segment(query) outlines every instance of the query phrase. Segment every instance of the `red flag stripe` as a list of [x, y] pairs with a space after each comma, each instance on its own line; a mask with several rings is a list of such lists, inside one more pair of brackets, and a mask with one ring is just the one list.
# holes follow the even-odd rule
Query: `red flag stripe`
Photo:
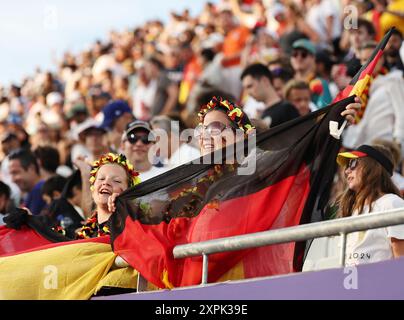
[[[143, 225], [137, 220], [133, 220], [128, 216], [125, 222], [125, 232], [119, 235], [114, 242], [114, 251], [124, 259], [154, 284], [162, 288], [166, 287], [162, 280], [162, 276], [157, 270], [167, 270], [170, 283], [176, 286], [194, 285], [200, 283], [202, 262], [201, 257], [178, 259], [172, 257], [172, 250], [175, 245], [202, 241], [262, 231], [282, 227], [298, 225], [309, 190], [310, 174], [308, 168], [303, 165], [298, 174], [287, 178], [258, 192], [242, 197], [224, 201], [216, 208], [212, 206], [205, 206], [196, 218], [175, 218], [168, 223], [161, 223], [157, 225]], [[246, 275], [255, 276], [284, 273], [292, 271], [293, 246], [289, 246], [290, 251], [284, 253], [288, 258], [286, 267], [281, 263], [274, 261], [274, 257], [280, 256], [275, 247], [262, 247], [257, 254], [249, 254], [251, 250], [215, 254], [210, 256], [209, 263], [209, 281], [215, 281], [238, 262], [243, 257], [248, 258], [244, 263]], [[273, 258], [262, 265], [255, 264], [254, 260], [259, 254], [261, 258]], [[167, 261], [163, 258], [168, 256], [172, 258]], [[156, 256], [162, 257], [157, 261]], [[131, 236], [136, 233], [136, 237]]]

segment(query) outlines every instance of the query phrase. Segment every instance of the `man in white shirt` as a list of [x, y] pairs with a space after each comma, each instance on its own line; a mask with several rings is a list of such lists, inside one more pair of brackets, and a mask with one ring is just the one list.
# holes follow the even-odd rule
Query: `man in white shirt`
[[150, 124], [144, 121], [136, 120], [128, 124], [127, 128], [122, 136], [121, 149], [130, 162], [139, 173], [139, 176], [142, 182], [165, 172], [166, 168], [157, 167], [153, 165], [153, 154], [154, 136]]
[[174, 119], [167, 116], [156, 116], [151, 121], [153, 129], [160, 137], [158, 144], [160, 150], [159, 154], [162, 159], [165, 169], [170, 170], [181, 165], [200, 157], [201, 155], [198, 149], [190, 145], [188, 142], [181, 139], [181, 132], [183, 131], [179, 122]]

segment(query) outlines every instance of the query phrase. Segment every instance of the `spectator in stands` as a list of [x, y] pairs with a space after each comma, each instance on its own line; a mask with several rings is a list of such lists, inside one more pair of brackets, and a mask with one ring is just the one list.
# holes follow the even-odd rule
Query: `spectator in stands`
[[322, 50], [316, 52], [316, 71], [318, 76], [327, 81], [332, 99], [336, 97], [340, 90], [332, 77], [332, 73], [333, 67], [336, 63], [335, 58], [330, 51]]
[[217, 71], [218, 65], [217, 59], [215, 59], [215, 52], [211, 49], [203, 49], [197, 56], [202, 69], [201, 73], [196, 83], [191, 90], [186, 106], [187, 110], [187, 116], [198, 111], [199, 105], [197, 105], [197, 100], [198, 96], [211, 90], [215, 88], [220, 88], [222, 83], [223, 83], [224, 79], [220, 72]]
[[[229, 101], [219, 97], [215, 97], [208, 103], [202, 106], [199, 114], [200, 123], [195, 130], [195, 135], [199, 140], [201, 155], [205, 155], [209, 153], [222, 148], [227, 145], [234, 143], [237, 139], [246, 138], [248, 134], [255, 134], [256, 131], [247, 115], [238, 107]], [[345, 116], [348, 121], [352, 123], [357, 110], [361, 105], [357, 102], [348, 105], [341, 115]], [[231, 114], [238, 114], [235, 118], [233, 115], [234, 120], [229, 117], [231, 106], [237, 110]], [[260, 124], [260, 131], [264, 130], [265, 125]], [[241, 136], [237, 133], [244, 133]]]
[[293, 75], [286, 70], [281, 68], [279, 68], [271, 70], [272, 76], [272, 83], [275, 90], [279, 97], [283, 99], [285, 98], [284, 95], [284, 89], [287, 82], [293, 78]]
[[176, 110], [178, 99], [178, 85], [170, 80], [169, 79], [164, 71], [164, 67], [160, 60], [154, 57], [147, 59], [145, 66], [145, 72], [148, 82], [147, 86], [152, 88], [154, 92], [151, 106], [147, 106], [150, 110], [152, 116], [160, 114], [167, 114]]
[[41, 189], [42, 198], [46, 203], [49, 206], [51, 203], [53, 201], [60, 198], [62, 192], [65, 185], [67, 181], [67, 179], [61, 176], [57, 175], [53, 175], [46, 179]]
[[17, 136], [13, 133], [9, 132], [6, 132], [1, 135], [0, 144], [1, 142], [1, 149], [3, 156], [4, 157], [5, 157], [12, 151], [21, 147], [21, 144]]
[[401, 195], [404, 196], [404, 178], [402, 174], [398, 171], [402, 158], [400, 145], [399, 145], [395, 142], [382, 139], [377, 139], [373, 140], [372, 144], [381, 145], [388, 149], [392, 157], [393, 161], [394, 168], [393, 173], [392, 180], [397, 187], [400, 191]]
[[273, 86], [273, 78], [272, 74], [266, 66], [262, 64], [253, 64], [244, 69], [241, 78], [245, 92], [258, 101], [266, 104], [266, 109], [262, 112], [262, 117], [271, 128], [292, 119], [299, 117], [299, 113], [295, 107], [290, 103], [282, 100], [276, 92]]
[[[374, 146], [363, 145], [353, 151], [341, 153], [338, 156], [337, 161], [340, 165], [345, 167], [345, 173], [347, 184], [347, 188], [341, 196], [339, 200], [339, 208], [338, 217], [344, 217], [375, 213], [404, 207], [404, 201], [401, 197], [399, 191], [391, 179], [393, 172], [393, 163], [392, 158], [387, 149], [381, 146], [374, 145]], [[384, 228], [375, 229], [349, 234], [347, 241], [346, 265], [354, 265], [379, 261], [399, 257], [404, 255], [404, 225], [397, 225]]]
[[[195, 130], [195, 136], [199, 139], [199, 143], [201, 155], [205, 155], [220, 149], [227, 145], [233, 144], [239, 139], [243, 139], [247, 137], [247, 135], [255, 133], [255, 129], [252, 125], [248, 117], [240, 108], [229, 101], [219, 97], [218, 98], [214, 97], [209, 103], [201, 107], [199, 114], [200, 123]], [[232, 117], [230, 115], [231, 113], [237, 115]]]
[[306, 39], [299, 39], [294, 42], [292, 46], [293, 50], [290, 58], [291, 64], [295, 73], [294, 79], [307, 82], [309, 84], [312, 94], [311, 98], [318, 108], [324, 107], [331, 103], [331, 94], [329, 88], [328, 82], [324, 79], [318, 76], [316, 72], [316, 50], [313, 43]]
[[306, 2], [309, 6], [305, 19], [308, 24], [318, 35], [320, 39], [319, 43], [321, 47], [329, 47], [333, 49], [337, 44], [339, 40], [342, 30], [341, 26], [340, 13], [338, 9], [335, 5], [334, 1], [330, 0], [311, 0]]
[[134, 165], [136, 169], [139, 173], [140, 181], [145, 181], [166, 171], [166, 169], [160, 167], [156, 167], [153, 162], [155, 161], [154, 157], [154, 145], [155, 137], [152, 131], [151, 125], [147, 122], [136, 120], [130, 123], [122, 136], [121, 149], [130, 162]]
[[104, 108], [111, 98], [110, 94], [102, 90], [102, 88], [98, 85], [91, 88], [90, 89], [87, 96], [86, 97], [86, 105], [88, 108], [89, 114], [93, 117], [97, 116], [102, 110]]
[[60, 158], [58, 150], [50, 146], [43, 146], [41, 147], [37, 147], [33, 152], [37, 159], [40, 171], [40, 175], [42, 180], [46, 180], [55, 175], [56, 175], [56, 171], [60, 164]]
[[289, 56], [292, 51], [292, 46], [295, 41], [301, 38], [307, 38], [316, 44], [319, 40], [319, 36], [316, 31], [312, 29], [305, 19], [304, 14], [303, 8], [298, 4], [294, 1], [289, 0], [285, 2], [285, 7], [282, 9], [277, 9], [275, 17], [279, 24], [278, 30], [279, 38], [279, 43], [284, 53]]
[[[48, 194], [49, 200], [52, 198], [48, 211], [49, 225], [53, 227], [58, 226], [62, 227], [65, 232], [65, 236], [74, 240], [76, 230], [82, 227], [82, 223], [86, 218], [82, 209], [81, 210], [82, 198], [82, 184], [80, 172], [74, 172], [69, 178], [65, 179], [59, 176], [55, 176], [46, 181], [43, 188], [43, 192]], [[90, 217], [91, 208], [87, 213], [87, 217]], [[49, 190], [44, 186], [49, 185]], [[61, 187], [62, 180], [64, 184]]]
[[316, 106], [311, 102], [311, 91], [309, 86], [306, 82], [302, 81], [294, 80], [290, 80], [292, 81], [288, 82], [285, 88], [285, 99], [293, 104], [296, 108], [301, 116], [303, 116], [315, 110], [316, 110]]
[[108, 140], [109, 145], [111, 149], [116, 151], [119, 150], [122, 135], [126, 127], [130, 122], [134, 120], [134, 117], [131, 109], [127, 102], [122, 100], [114, 100], [109, 102], [102, 111], [103, 115], [103, 121], [101, 126], [107, 130]]
[[[344, 145], [349, 148], [357, 147], [362, 144], [368, 144], [377, 138], [387, 139], [391, 141], [396, 140], [401, 146], [403, 152], [404, 148], [404, 109], [401, 107], [404, 100], [404, 79], [400, 70], [389, 72], [383, 67], [384, 61], [384, 56], [382, 56], [373, 71], [373, 79], [370, 84], [369, 89], [369, 96], [366, 107], [363, 113], [363, 117], [357, 125], [351, 126], [346, 130], [345, 134]], [[361, 49], [360, 54], [361, 62], [364, 63], [370, 58], [377, 45], [374, 41], [369, 43], [364, 43]]]
[[109, 148], [106, 133], [106, 129], [100, 126], [99, 122], [91, 118], [89, 118], [84, 122], [76, 126], [75, 131], [75, 139], [80, 143], [75, 144], [72, 149], [71, 157], [73, 162], [79, 157], [88, 157], [89, 161], [93, 161], [109, 151]]
[[74, 125], [75, 125], [79, 124], [85, 121], [88, 117], [88, 111], [86, 105], [82, 103], [78, 103], [74, 104], [68, 109], [66, 113], [66, 117], [70, 124], [71, 129]]
[[5, 182], [0, 181], [0, 226], [4, 225], [3, 218], [6, 213], [10, 212], [10, 206], [12, 205], [12, 201], [10, 201], [11, 191], [7, 184], [3, 183]]
[[385, 49], [385, 65], [389, 71], [397, 70], [395, 69], [400, 70], [404, 73], [404, 65], [402, 60], [400, 56], [400, 49], [402, 45], [403, 41], [403, 36], [399, 30], [395, 29], [394, 29], [388, 42]]
[[108, 220], [115, 210], [113, 203], [118, 195], [128, 188], [132, 187], [140, 182], [137, 170], [136, 172], [124, 155], [110, 153], [103, 156], [93, 163], [90, 173], [90, 185], [91, 193], [95, 206], [95, 210], [91, 216], [77, 233], [77, 238], [81, 239], [97, 237], [109, 234], [109, 229], [107, 225]]
[[222, 6], [220, 10], [218, 21], [218, 27], [222, 32], [225, 37], [223, 43], [221, 64], [222, 68], [221, 71], [225, 80], [222, 85], [223, 90], [230, 93], [238, 99], [240, 98], [242, 87], [239, 78], [242, 71], [241, 66], [241, 58], [243, 50], [250, 33], [249, 29], [245, 26], [239, 25], [235, 22], [233, 14], [230, 7]]
[[31, 151], [20, 149], [13, 151], [9, 156], [9, 170], [12, 180], [20, 189], [25, 195], [23, 202], [23, 206], [27, 207], [34, 215], [39, 215], [46, 204], [43, 200], [41, 194], [41, 190], [44, 180], [41, 179], [39, 166], [36, 157]]
[[3, 157], [1, 163], [1, 169], [0, 174], [1, 180], [9, 186], [11, 190], [11, 197], [15, 206], [19, 205], [21, 197], [21, 191], [17, 185], [13, 182], [9, 172], [9, 160], [8, 156], [12, 151], [17, 150], [21, 147], [21, 143], [17, 136], [13, 133], [9, 132], [6, 132], [1, 135], [0, 139], [2, 154], [3, 152]]
[[200, 157], [200, 153], [197, 149], [190, 145], [186, 139], [190, 137], [183, 137], [181, 134], [185, 128], [185, 126], [179, 117], [175, 118], [162, 115], [154, 117], [150, 122], [152, 126], [155, 135], [160, 137], [159, 141], [156, 143], [156, 147], [160, 149], [159, 155], [166, 169], [169, 170]]
[[152, 110], [151, 108], [153, 104], [155, 92], [155, 88], [150, 83], [151, 81], [148, 77], [145, 70], [145, 61], [139, 59], [136, 63], [137, 73], [136, 79], [133, 80], [134, 86], [132, 99], [133, 103], [133, 112], [136, 119], [144, 121], [149, 121], [152, 116]]
[[361, 66], [359, 53], [362, 45], [367, 42], [374, 40], [376, 32], [372, 23], [364, 19], [359, 18], [357, 21], [357, 28], [353, 28], [348, 30], [344, 30], [344, 33], [341, 42], [340, 46], [344, 49], [348, 49], [348, 52], [344, 58], [344, 61], [347, 65], [347, 74], [352, 77], [358, 72]]

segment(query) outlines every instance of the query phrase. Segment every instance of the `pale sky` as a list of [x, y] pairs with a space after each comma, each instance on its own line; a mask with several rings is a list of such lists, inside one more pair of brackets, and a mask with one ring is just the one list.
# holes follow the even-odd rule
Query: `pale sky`
[[114, 29], [119, 31], [139, 25], [144, 21], [156, 18], [166, 21], [171, 10], [179, 12], [186, 8], [190, 9], [192, 14], [200, 12], [207, 0], [86, 0], [4, 0], [0, 6], [0, 84], [7, 85], [11, 82], [19, 82], [24, 75], [32, 74], [37, 65], [45, 69], [54, 66], [52, 59], [61, 57], [63, 52], [67, 49], [74, 52], [78, 52], [86, 48], [97, 39], [106, 39], [109, 30]]

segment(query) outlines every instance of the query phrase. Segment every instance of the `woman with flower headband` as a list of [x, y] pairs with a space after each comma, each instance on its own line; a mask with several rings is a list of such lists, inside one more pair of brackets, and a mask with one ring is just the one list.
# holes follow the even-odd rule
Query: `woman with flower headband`
[[255, 133], [255, 128], [248, 117], [239, 107], [227, 100], [220, 98], [213, 97], [213, 99], [207, 104], [203, 106], [198, 114], [200, 123], [195, 130], [195, 135], [198, 139], [202, 156], [234, 143], [239, 139], [245, 138], [250, 134]]
[[[195, 130], [195, 135], [199, 140], [201, 154], [205, 155], [222, 148], [248, 136], [256, 131], [247, 115], [243, 112], [241, 108], [227, 100], [214, 97], [209, 103], [203, 106], [198, 114], [200, 123]], [[353, 123], [356, 112], [360, 107], [359, 99], [356, 98], [354, 103], [349, 104], [341, 114], [351, 123]]]
[[140, 181], [138, 174], [127, 160], [125, 156], [121, 154], [116, 154], [110, 153], [103, 156], [98, 160], [93, 163], [90, 174], [90, 188], [95, 206], [95, 210], [91, 216], [86, 222], [84, 226], [77, 232], [77, 239], [92, 238], [109, 234], [109, 230], [107, 225], [107, 221], [114, 211], [110, 206], [117, 196], [125, 190], [139, 183]]

